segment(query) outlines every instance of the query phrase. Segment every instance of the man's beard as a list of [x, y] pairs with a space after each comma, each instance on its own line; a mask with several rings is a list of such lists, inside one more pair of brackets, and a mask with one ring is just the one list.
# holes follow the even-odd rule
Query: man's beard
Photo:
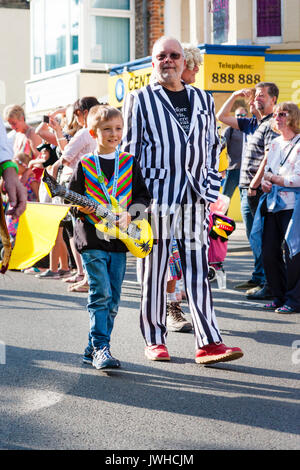
[[261, 112], [262, 110], [263, 112], [265, 107], [263, 103], [257, 103], [255, 106], [257, 110]]
[[159, 82], [161, 81], [165, 83], [170, 83], [180, 79], [181, 74], [180, 76], [177, 71], [173, 69], [162, 69], [164, 70], [159, 70], [155, 72], [155, 75]]

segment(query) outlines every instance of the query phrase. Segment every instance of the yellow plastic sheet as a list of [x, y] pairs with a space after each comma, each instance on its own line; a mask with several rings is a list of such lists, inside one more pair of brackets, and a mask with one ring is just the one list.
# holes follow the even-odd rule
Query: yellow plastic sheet
[[15, 244], [12, 251], [8, 269], [22, 270], [31, 267], [42, 258], [49, 254], [55, 243], [57, 236], [60, 222], [68, 213], [70, 206], [52, 204], [36, 203], [27, 203], [26, 211], [20, 216]]

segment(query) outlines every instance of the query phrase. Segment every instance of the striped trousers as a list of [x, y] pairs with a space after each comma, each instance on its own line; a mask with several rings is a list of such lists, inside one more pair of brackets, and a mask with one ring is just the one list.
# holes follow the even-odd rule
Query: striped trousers
[[213, 306], [210, 286], [208, 278], [208, 211], [203, 204], [192, 202], [192, 198], [187, 196], [187, 203], [173, 214], [164, 217], [156, 216], [157, 244], [153, 245], [153, 249], [150, 255], [143, 259], [138, 260], [140, 273], [142, 295], [141, 299], [140, 322], [142, 334], [147, 345], [162, 344], [166, 343], [167, 330], [166, 325], [166, 290], [168, 274], [168, 263], [171, 253], [173, 237], [177, 242], [180, 255], [187, 299], [193, 323], [195, 335], [196, 349], [213, 342], [221, 341], [221, 338]]

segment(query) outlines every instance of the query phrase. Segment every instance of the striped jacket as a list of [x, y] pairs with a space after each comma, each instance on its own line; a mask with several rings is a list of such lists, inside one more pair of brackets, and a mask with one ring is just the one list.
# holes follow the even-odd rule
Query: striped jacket
[[218, 172], [219, 160], [219, 140], [217, 132], [213, 98], [208, 93], [185, 84], [191, 107], [191, 118], [189, 135], [187, 135], [181, 126], [174, 109], [162, 86], [158, 83], [154, 83], [128, 94], [125, 101], [123, 110], [124, 116], [124, 131], [121, 149], [134, 155], [139, 161], [146, 184], [153, 198], [158, 204], [171, 207], [182, 203], [187, 185], [191, 185], [196, 195], [208, 202], [214, 202], [218, 197], [220, 182], [220, 176]]

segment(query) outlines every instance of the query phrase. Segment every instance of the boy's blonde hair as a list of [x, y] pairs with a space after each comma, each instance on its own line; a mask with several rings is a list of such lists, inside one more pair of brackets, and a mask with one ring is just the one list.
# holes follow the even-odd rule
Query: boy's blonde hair
[[114, 118], [119, 117], [123, 120], [123, 117], [121, 111], [114, 107], [107, 105], [96, 105], [91, 108], [88, 115], [87, 119], [87, 123], [88, 129], [95, 132], [102, 122], [107, 121]]
[[20, 119], [24, 118], [25, 121], [25, 113], [22, 107], [18, 105], [9, 105], [4, 108], [3, 115], [5, 121], [8, 121], [8, 119], [15, 118]]

